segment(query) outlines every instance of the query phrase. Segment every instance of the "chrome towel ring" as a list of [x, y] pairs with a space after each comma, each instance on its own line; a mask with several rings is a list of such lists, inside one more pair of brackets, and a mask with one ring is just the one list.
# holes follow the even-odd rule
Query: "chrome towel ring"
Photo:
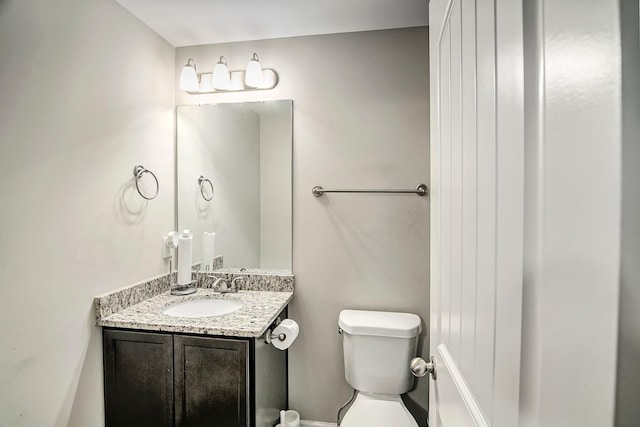
[[[147, 200], [152, 200], [156, 198], [159, 192], [159, 183], [157, 178], [155, 174], [141, 165], [139, 164], [134, 166], [133, 172], [135, 181], [136, 188], [141, 197]], [[143, 193], [140, 188], [139, 183], [140, 180], [145, 173], [149, 174], [154, 178], [156, 186], [155, 192], [152, 196], [148, 196]]]
[[[202, 175], [198, 177], [198, 182], [200, 189], [201, 194], [205, 201], [211, 201], [213, 198], [214, 192], [214, 188], [212, 182], [207, 178], [206, 178]], [[211, 196], [209, 197], [206, 196], [204, 190], [203, 186], [204, 187], [205, 183], [208, 183], [211, 189]]]

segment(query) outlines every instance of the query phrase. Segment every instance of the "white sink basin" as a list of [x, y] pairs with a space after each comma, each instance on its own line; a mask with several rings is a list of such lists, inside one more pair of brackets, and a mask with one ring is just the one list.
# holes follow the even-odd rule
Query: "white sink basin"
[[198, 318], [224, 315], [235, 311], [242, 307], [244, 303], [233, 300], [219, 299], [200, 299], [198, 300], [193, 300], [177, 303], [166, 307], [163, 311], [164, 314], [175, 317], [194, 318]]

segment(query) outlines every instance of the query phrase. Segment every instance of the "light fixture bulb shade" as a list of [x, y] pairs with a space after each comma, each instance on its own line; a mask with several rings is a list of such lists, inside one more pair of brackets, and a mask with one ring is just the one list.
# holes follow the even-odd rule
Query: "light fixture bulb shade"
[[192, 59], [189, 59], [188, 63], [184, 66], [181, 73], [180, 82], [180, 89], [185, 91], [192, 92], [197, 92], [199, 89], [199, 84], [198, 77], [195, 66]]
[[214, 91], [212, 78], [212, 74], [210, 73], [203, 73], [200, 77], [200, 85], [199, 92], [202, 93], [207, 93], [212, 92]]
[[252, 59], [248, 63], [245, 74], [245, 85], [249, 87], [256, 88], [260, 87], [263, 82], [263, 70], [256, 53], [254, 53]]
[[229, 90], [231, 85], [230, 73], [227, 67], [225, 58], [220, 56], [220, 60], [215, 66], [213, 72], [213, 85], [215, 89], [222, 90]]

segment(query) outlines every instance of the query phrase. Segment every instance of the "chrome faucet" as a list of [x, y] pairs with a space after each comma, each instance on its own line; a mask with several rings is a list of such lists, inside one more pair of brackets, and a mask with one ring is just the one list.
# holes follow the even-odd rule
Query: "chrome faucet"
[[237, 278], [232, 280], [230, 284], [226, 278], [219, 278], [215, 280], [213, 286], [213, 290], [220, 293], [224, 294], [229, 293], [237, 293], [238, 289], [236, 281]]

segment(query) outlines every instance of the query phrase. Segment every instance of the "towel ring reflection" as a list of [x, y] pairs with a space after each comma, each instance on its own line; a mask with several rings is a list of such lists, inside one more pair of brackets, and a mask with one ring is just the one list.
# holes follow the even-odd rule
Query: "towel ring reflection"
[[[159, 192], [159, 183], [157, 178], [155, 174], [141, 165], [139, 164], [134, 166], [133, 172], [135, 181], [136, 188], [141, 197], [147, 200], [152, 200], [156, 198]], [[143, 193], [140, 188], [139, 183], [140, 180], [145, 173], [149, 173], [155, 180], [156, 188], [155, 192], [152, 196], [148, 196]]]
[[[207, 178], [205, 178], [202, 174], [198, 179], [198, 183], [200, 187], [200, 190], [201, 194], [205, 201], [211, 201], [213, 198], [214, 192], [214, 188], [212, 182]], [[211, 189], [211, 196], [209, 197], [206, 196], [204, 191], [204, 187], [205, 183], [208, 183]]]

